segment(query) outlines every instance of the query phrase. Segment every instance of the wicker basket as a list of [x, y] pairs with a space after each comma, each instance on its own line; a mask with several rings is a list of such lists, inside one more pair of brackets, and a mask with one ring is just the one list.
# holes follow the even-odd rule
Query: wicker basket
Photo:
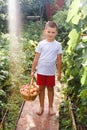
[[24, 99], [25, 100], [30, 101], [34, 101], [35, 99], [39, 94], [39, 87], [35, 84], [37, 83], [32, 82], [34, 81], [32, 77], [30, 84], [23, 85], [20, 90], [20, 92], [22, 96]]

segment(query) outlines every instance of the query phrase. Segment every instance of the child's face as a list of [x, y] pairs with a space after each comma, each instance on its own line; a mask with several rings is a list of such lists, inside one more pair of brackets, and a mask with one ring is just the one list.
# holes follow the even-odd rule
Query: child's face
[[45, 28], [44, 32], [47, 40], [50, 42], [54, 40], [56, 35], [57, 35], [57, 29], [55, 28], [54, 28], [49, 27]]

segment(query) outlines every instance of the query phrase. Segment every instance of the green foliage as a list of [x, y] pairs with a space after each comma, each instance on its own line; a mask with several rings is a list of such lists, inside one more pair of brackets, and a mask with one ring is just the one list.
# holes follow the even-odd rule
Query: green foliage
[[[15, 123], [18, 116], [18, 111], [20, 108], [19, 104], [23, 101], [18, 97], [21, 97], [19, 92], [19, 90], [17, 94], [16, 91], [18, 91], [14, 89], [19, 89], [14, 87], [18, 86], [20, 89], [20, 85], [24, 84], [25, 83], [29, 83], [30, 78], [29, 76], [33, 59], [35, 54], [35, 49], [40, 38], [43, 28], [43, 23], [37, 22], [32, 22], [28, 24], [30, 25], [25, 25], [24, 28], [21, 38], [21, 43], [23, 43], [22, 54], [22, 55], [20, 54], [20, 59], [22, 59], [22, 70], [23, 70], [21, 74], [19, 75], [20, 68], [16, 71], [17, 75], [12, 79], [13, 78], [11, 73], [10, 70], [10, 64], [9, 47], [9, 35], [7, 34], [2, 33], [0, 36], [0, 70], [0, 122], [4, 115], [5, 111], [7, 108], [7, 104], [9, 104], [8, 110], [9, 108], [8, 116], [6, 120], [6, 130], [9, 129], [13, 129], [15, 127]], [[14, 94], [13, 96], [14, 90], [16, 95], [14, 97]], [[16, 65], [20, 62], [16, 62], [15, 65]], [[10, 126], [9, 123], [9, 122], [11, 122]], [[20, 52], [20, 50], [18, 51]], [[10, 99], [11, 97], [11, 101]]]
[[0, 122], [2, 120], [2, 116], [3, 116], [6, 108], [6, 104], [5, 104], [7, 101], [6, 92], [2, 90], [0, 90]]
[[52, 18], [54, 22], [55, 21], [57, 23], [58, 27], [58, 33], [57, 40], [63, 44], [63, 47], [66, 47], [66, 44], [68, 40], [68, 36], [67, 38], [70, 28], [70, 25], [66, 23], [67, 13], [68, 13], [66, 9], [64, 9], [59, 11], [58, 11], [54, 14]]
[[72, 24], [72, 29], [69, 34], [69, 36], [68, 34], [69, 40], [67, 44], [68, 46], [66, 50], [64, 52], [64, 56], [65, 56], [63, 60], [63, 70], [65, 74], [64, 78], [63, 80], [68, 83], [67, 84], [66, 95], [70, 97], [72, 101], [77, 124], [79, 124], [85, 127], [87, 127], [87, 121], [86, 123], [87, 117], [87, 101], [86, 97], [87, 89], [87, 41], [86, 39], [87, 35], [84, 36], [84, 32], [86, 32], [87, 30], [87, 25], [86, 21], [87, 17], [87, 13], [86, 9], [87, 3], [85, 0], [84, 1], [78, 0], [77, 1], [73, 0], [68, 13], [67, 20], [68, 23]]
[[5, 126], [5, 128], [3, 129], [7, 130], [11, 130], [15, 129], [17, 118], [18, 120], [18, 116], [20, 113], [20, 108], [22, 104], [23, 100], [19, 92], [19, 87], [15, 87], [15, 90], [13, 91], [15, 91], [12, 95], [8, 102], [7, 107], [8, 111], [5, 121], [6, 121]]
[[36, 23], [30, 22], [32, 23], [28, 23], [30, 24], [26, 26], [25, 24], [25, 26], [23, 35], [22, 39], [23, 45], [23, 50], [25, 57], [23, 61], [23, 62], [25, 73], [27, 72], [30, 73], [32, 62], [35, 54], [35, 50], [38, 43], [40, 39], [43, 28], [43, 24], [40, 22], [34, 22]]
[[4, 85], [3, 86], [5, 85], [5, 80], [6, 82], [9, 77], [9, 71], [8, 73], [9, 69], [9, 61], [8, 48], [8, 40], [5, 40], [8, 38], [4, 36], [6, 35], [2, 34], [0, 37], [1, 41], [0, 42], [0, 57], [1, 55], [0, 62], [0, 85]]
[[3, 33], [7, 32], [7, 1], [5, 0], [0, 0], [0, 32], [5, 32]]
[[57, 11], [53, 16], [53, 20], [59, 25], [57, 26], [62, 26], [62, 25], [67, 23], [65, 23], [66, 21], [68, 11], [66, 10], [59, 10], [61, 11]]
[[68, 36], [70, 40], [68, 42], [68, 52], [70, 53], [74, 52], [73, 51], [80, 41], [80, 34], [81, 36], [80, 31], [79, 33], [76, 29], [72, 29], [72, 30], [69, 34]]
[[43, 30], [44, 28], [44, 22], [38, 21], [36, 22], [28, 22], [28, 24], [24, 24], [23, 28], [24, 26], [23, 31], [23, 38], [29, 40], [39, 41]]
[[[4, 64], [0, 64], [0, 71], [2, 79], [1, 77], [0, 80], [1, 80], [0, 83], [1, 94], [0, 96], [3, 97], [3, 102], [1, 98], [0, 101], [0, 120], [1, 120], [5, 112], [6, 108], [8, 109], [8, 115], [6, 117], [5, 129], [8, 130], [13, 130], [15, 126], [16, 121], [19, 114], [19, 111], [22, 100], [22, 98], [19, 92], [20, 85], [27, 83], [29, 83], [30, 78], [29, 76], [33, 59], [35, 54], [35, 49], [37, 45], [41, 35], [43, 28], [43, 23], [37, 22], [32, 22], [27, 25], [24, 25], [23, 31], [20, 39], [23, 44], [22, 56], [19, 57], [22, 58], [22, 67], [23, 71], [21, 75], [16, 80], [16, 84], [14, 85], [12, 80], [11, 73], [9, 71], [9, 58], [10, 60], [9, 53], [9, 36], [4, 34], [1, 35], [0, 53], [1, 57], [1, 63], [3, 63]], [[15, 71], [18, 72], [19, 70]], [[17, 78], [16, 76], [15, 78]], [[20, 81], [20, 84], [19, 83]]]
[[9, 93], [11, 88], [10, 86], [12, 84], [10, 83], [9, 70], [9, 62], [8, 47], [8, 35], [6, 35], [2, 33], [0, 36], [0, 122], [2, 118], [2, 117], [4, 114], [6, 108], [6, 104], [8, 100], [7, 96], [11, 93]]
[[39, 15], [40, 11], [39, 13], [40, 6], [42, 5], [42, 2], [39, 0], [35, 1], [37, 0], [31, 0], [33, 1], [29, 0], [25, 0], [27, 1], [22, 0], [21, 3], [21, 7], [22, 13], [26, 16], [32, 15], [36, 16], [34, 15]]
[[27, 16], [41, 16], [41, 18], [46, 20], [46, 11], [45, 7], [46, 1], [48, 4], [52, 4], [55, 0], [45, 0], [47, 1], [43, 0], [21, 0], [20, 2], [22, 14], [22, 16], [25, 22], [26, 20], [28, 23]]
[[29, 41], [25, 41], [23, 49], [25, 53], [25, 60], [23, 62], [25, 63], [23, 63], [25, 67], [25, 73], [27, 70], [29, 74], [31, 70], [31, 68], [32, 62], [35, 54], [35, 50], [37, 43], [36, 41], [30, 40]]
[[60, 114], [59, 119], [59, 130], [71, 130], [72, 128], [72, 123], [71, 118], [69, 112], [68, 106], [68, 102], [66, 100], [66, 103], [64, 102], [61, 103], [60, 107], [59, 116]]

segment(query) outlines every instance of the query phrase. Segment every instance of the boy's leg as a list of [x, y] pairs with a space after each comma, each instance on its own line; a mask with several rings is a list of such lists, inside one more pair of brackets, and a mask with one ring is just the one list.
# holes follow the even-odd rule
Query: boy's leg
[[48, 95], [49, 105], [49, 113], [50, 115], [54, 115], [55, 113], [53, 109], [53, 105], [54, 95], [54, 87], [47, 87], [48, 91]]
[[46, 82], [47, 90], [48, 88], [48, 93], [49, 107], [49, 113], [50, 115], [54, 115], [55, 113], [53, 109], [53, 103], [54, 97], [54, 93], [55, 79], [55, 75], [51, 76], [47, 76]]
[[41, 115], [43, 113], [44, 109], [44, 104], [45, 90], [45, 76], [43, 75], [37, 74], [37, 85], [39, 85], [40, 92], [39, 96], [40, 108], [38, 112], [36, 113], [39, 115]]
[[39, 87], [40, 91], [39, 98], [40, 105], [39, 112], [38, 110], [37, 114], [40, 115], [43, 113], [44, 109], [44, 101], [45, 91], [45, 87], [43, 86], [41, 86]]

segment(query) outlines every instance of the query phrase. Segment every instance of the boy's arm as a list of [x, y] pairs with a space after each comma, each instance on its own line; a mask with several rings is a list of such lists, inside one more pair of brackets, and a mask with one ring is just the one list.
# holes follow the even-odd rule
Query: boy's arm
[[57, 63], [58, 75], [57, 79], [60, 80], [61, 79], [61, 75], [62, 63], [62, 54], [59, 54], [57, 57]]
[[33, 62], [31, 70], [31, 76], [33, 77], [34, 76], [34, 72], [38, 62], [40, 55], [40, 53], [36, 52]]

